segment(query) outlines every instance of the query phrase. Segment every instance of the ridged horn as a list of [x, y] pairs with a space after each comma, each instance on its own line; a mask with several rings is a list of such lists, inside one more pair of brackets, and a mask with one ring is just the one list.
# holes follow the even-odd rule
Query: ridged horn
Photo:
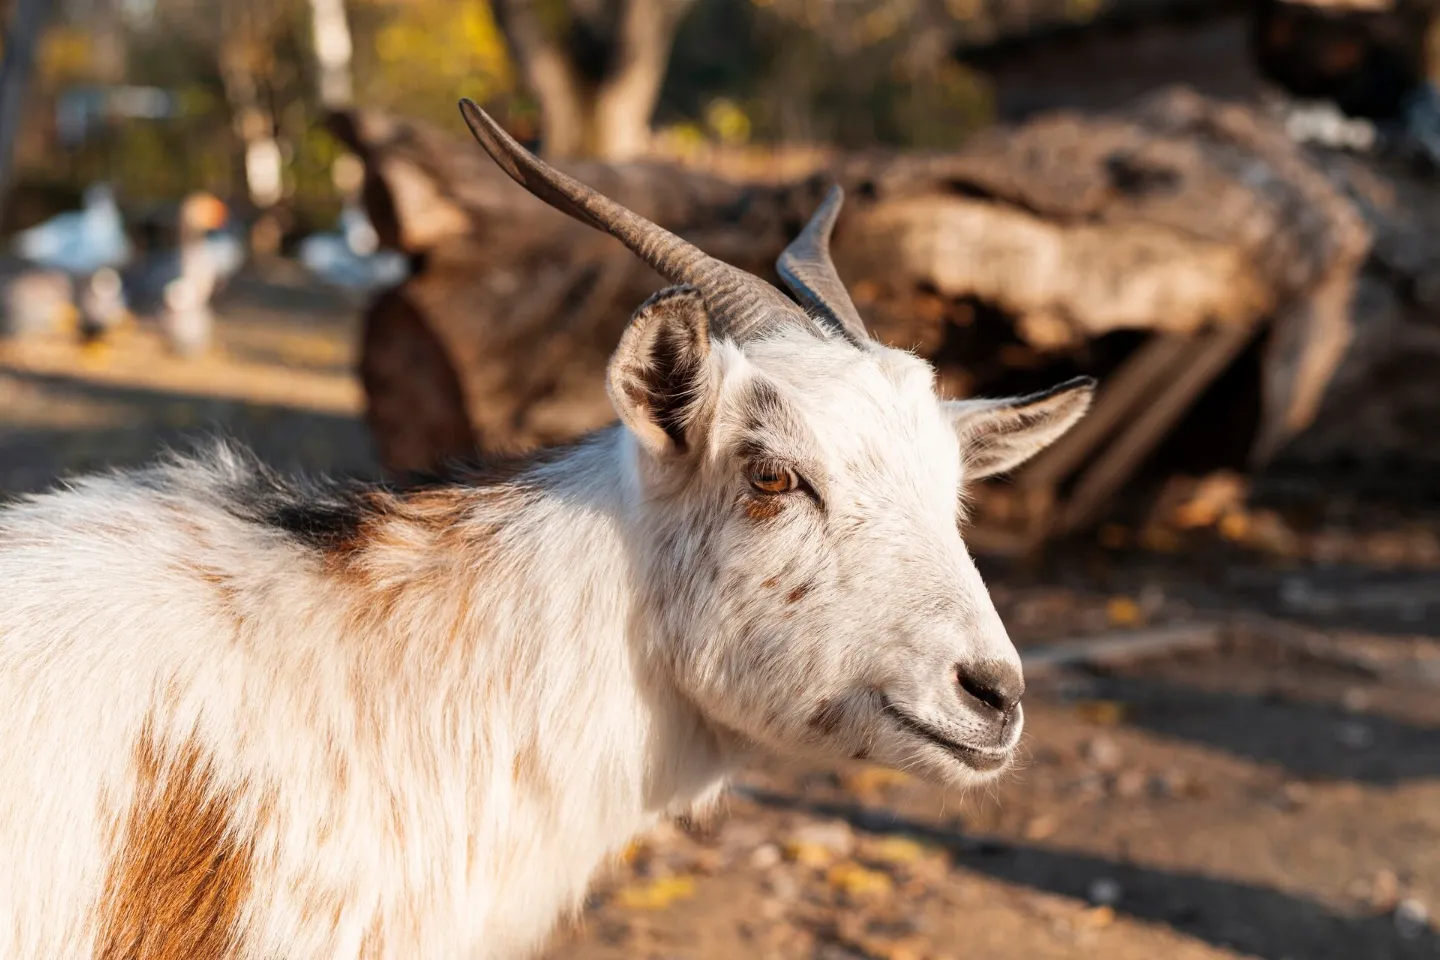
[[543, 162], [519, 144], [473, 101], [462, 99], [459, 106], [464, 120], [477, 141], [508, 176], [544, 202], [578, 220], [614, 236], [670, 282], [694, 286], [704, 298], [713, 331], [740, 341], [776, 324], [801, 323], [816, 330], [816, 323], [788, 297], [764, 280], [714, 258], [688, 242]]
[[799, 235], [786, 247], [777, 260], [777, 271], [786, 284], [808, 310], [858, 345], [870, 339], [864, 323], [835, 268], [829, 252], [829, 241], [844, 198], [843, 189], [835, 183]]

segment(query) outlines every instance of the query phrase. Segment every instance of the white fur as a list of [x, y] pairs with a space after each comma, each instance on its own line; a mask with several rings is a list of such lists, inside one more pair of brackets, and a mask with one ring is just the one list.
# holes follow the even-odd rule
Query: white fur
[[[250, 846], [249, 888], [234, 928], [234, 956], [248, 958], [501, 958], [532, 952], [564, 913], [577, 909], [594, 869], [655, 820], [707, 802], [756, 747], [842, 758], [859, 753], [957, 785], [988, 778], [902, 729], [878, 707], [880, 694], [956, 739], [990, 735], [954, 692], [956, 662], [1019, 662], [956, 529], [964, 469], [957, 412], [935, 398], [929, 367], [909, 355], [793, 333], [742, 345], [717, 341], [706, 360], [705, 440], [682, 468], [646, 452], [627, 426], [613, 427], [497, 486], [458, 490], [445, 522], [381, 516], [351, 567], [255, 515], [256, 466], [225, 447], [137, 473], [88, 478], [0, 511], [0, 957], [18, 960], [91, 957], [102, 934], [107, 879], [124, 861], [141, 738], [167, 757], [190, 745], [211, 765], [207, 788], [224, 801], [230, 837]], [[825, 503], [791, 498], [773, 517], [757, 522], [735, 443], [752, 419], [745, 400], [762, 381], [785, 401], [781, 415], [765, 422], [777, 451], [799, 466]], [[1013, 750], [1018, 716], [994, 749]]]

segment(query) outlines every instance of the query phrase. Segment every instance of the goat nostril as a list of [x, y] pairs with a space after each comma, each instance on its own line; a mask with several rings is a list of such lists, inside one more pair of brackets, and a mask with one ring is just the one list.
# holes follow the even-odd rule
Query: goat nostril
[[971, 667], [956, 665], [956, 677], [958, 685], [965, 694], [1004, 714], [1010, 714], [1019, 703], [1024, 693], [1024, 679], [1017, 668], [1001, 661], [990, 660], [979, 663]]

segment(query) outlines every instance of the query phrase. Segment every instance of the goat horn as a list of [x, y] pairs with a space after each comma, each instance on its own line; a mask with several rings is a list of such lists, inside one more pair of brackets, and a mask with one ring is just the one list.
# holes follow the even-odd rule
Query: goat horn
[[864, 323], [835, 268], [829, 252], [829, 240], [844, 198], [843, 189], [836, 183], [799, 235], [780, 254], [776, 265], [779, 275], [805, 307], [858, 345], [870, 339]]
[[521, 146], [469, 98], [460, 100], [460, 111], [475, 139], [511, 178], [549, 205], [578, 220], [614, 236], [670, 282], [693, 285], [703, 296], [714, 331], [740, 341], [775, 323], [798, 322], [815, 327], [814, 321], [782, 292], [760, 278], [711, 257], [693, 245], [545, 163]]

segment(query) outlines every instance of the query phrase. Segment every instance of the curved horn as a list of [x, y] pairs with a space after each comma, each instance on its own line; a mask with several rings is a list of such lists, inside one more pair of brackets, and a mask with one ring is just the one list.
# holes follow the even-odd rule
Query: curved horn
[[860, 316], [836, 271], [829, 252], [829, 240], [844, 197], [843, 188], [835, 184], [799, 235], [786, 247], [777, 260], [777, 271], [786, 284], [803, 304], [855, 343], [861, 344], [870, 338]]
[[786, 296], [764, 280], [707, 255], [693, 245], [543, 162], [520, 145], [472, 100], [462, 98], [459, 110], [476, 140], [511, 178], [554, 208], [615, 237], [669, 281], [694, 286], [704, 299], [714, 331], [741, 340], [776, 322], [799, 322], [813, 325], [813, 321]]

